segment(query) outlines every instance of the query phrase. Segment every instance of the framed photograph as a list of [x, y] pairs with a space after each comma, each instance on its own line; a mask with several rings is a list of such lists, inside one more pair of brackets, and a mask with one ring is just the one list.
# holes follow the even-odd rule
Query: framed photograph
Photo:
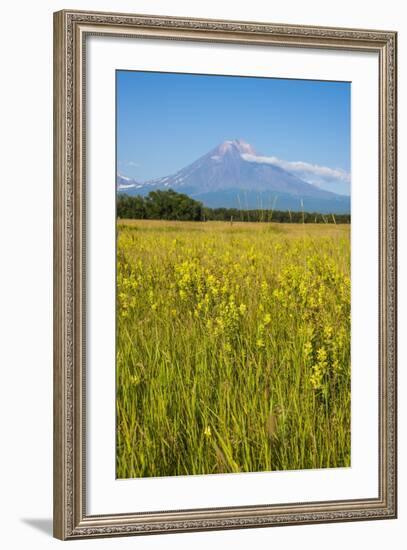
[[387, 31], [296, 26], [276, 24], [71, 11], [59, 11], [54, 22], [54, 536], [64, 539], [396, 518], [396, 32]]

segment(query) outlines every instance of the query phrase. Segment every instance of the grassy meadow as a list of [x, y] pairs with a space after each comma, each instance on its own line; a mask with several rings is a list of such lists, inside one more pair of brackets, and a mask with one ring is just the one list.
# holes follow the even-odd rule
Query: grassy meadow
[[350, 466], [350, 225], [155, 221], [151, 220], [117, 220], [117, 454], [116, 472], [118, 478], [249, 472]]

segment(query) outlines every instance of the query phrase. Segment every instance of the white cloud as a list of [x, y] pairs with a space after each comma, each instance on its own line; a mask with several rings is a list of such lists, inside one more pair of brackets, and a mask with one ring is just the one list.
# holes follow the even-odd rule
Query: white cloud
[[242, 154], [241, 157], [248, 162], [254, 162], [264, 164], [270, 164], [281, 168], [291, 173], [296, 175], [309, 183], [325, 189], [332, 189], [340, 184], [342, 190], [348, 189], [350, 182], [350, 174], [342, 169], [334, 169], [327, 167], [300, 161], [286, 161], [273, 156], [258, 156], [247, 154]]

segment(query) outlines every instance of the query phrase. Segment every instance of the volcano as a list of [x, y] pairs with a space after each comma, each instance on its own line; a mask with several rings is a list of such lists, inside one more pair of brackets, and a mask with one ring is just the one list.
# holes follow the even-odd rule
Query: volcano
[[172, 189], [177, 192], [184, 193], [210, 207], [215, 208], [219, 207], [247, 209], [269, 208], [298, 211], [344, 213], [350, 213], [350, 197], [334, 193], [320, 188], [300, 178], [286, 169], [266, 161], [266, 157], [260, 156], [250, 144], [242, 140], [236, 139], [225, 141], [189, 165], [174, 174], [142, 182], [118, 175], [117, 182], [118, 192], [130, 195], [145, 195], [154, 190]]

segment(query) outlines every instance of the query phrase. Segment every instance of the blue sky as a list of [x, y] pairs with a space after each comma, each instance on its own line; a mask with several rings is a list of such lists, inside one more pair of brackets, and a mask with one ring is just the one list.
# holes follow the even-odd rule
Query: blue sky
[[[250, 143], [259, 155], [288, 162], [299, 161], [322, 168], [331, 168], [347, 175], [339, 177], [344, 183], [350, 170], [350, 83], [246, 77], [234, 77], [128, 71], [117, 71], [117, 150], [118, 172], [122, 175], [135, 178], [141, 181], [171, 174], [184, 167], [225, 140], [238, 138]], [[297, 171], [301, 169], [301, 164], [296, 166]]]

